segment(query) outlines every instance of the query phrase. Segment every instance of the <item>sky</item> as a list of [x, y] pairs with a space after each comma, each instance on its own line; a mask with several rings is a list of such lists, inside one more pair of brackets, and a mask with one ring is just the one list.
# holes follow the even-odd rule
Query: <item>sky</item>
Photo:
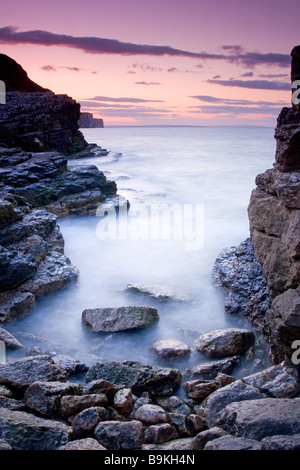
[[20, 63], [34, 82], [59, 94], [66, 94], [80, 102], [82, 110], [104, 119], [104, 126], [129, 125], [244, 125], [275, 126], [277, 116], [283, 106], [290, 106], [290, 52], [294, 46], [300, 44], [299, 26], [300, 0], [172, 0], [46, 0], [11, 0], [7, 2], [2, 1], [0, 20], [0, 51]]

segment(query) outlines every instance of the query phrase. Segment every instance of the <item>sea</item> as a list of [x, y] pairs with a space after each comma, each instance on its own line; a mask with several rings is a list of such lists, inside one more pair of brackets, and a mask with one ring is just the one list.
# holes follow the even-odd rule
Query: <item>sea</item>
[[[69, 160], [68, 165], [96, 165], [108, 179], [117, 182], [120, 210], [108, 203], [99, 206], [96, 216], [76, 216], [58, 219], [58, 224], [65, 240], [65, 253], [81, 273], [76, 284], [40, 299], [29, 315], [12, 323], [8, 328], [13, 333], [21, 331], [43, 338], [60, 347], [68, 354], [91, 365], [99, 358], [111, 360], [131, 360], [149, 364], [170, 366], [182, 370], [209, 360], [193, 348], [194, 340], [200, 335], [213, 330], [233, 327], [254, 329], [245, 318], [224, 313], [225, 290], [213, 284], [212, 273], [215, 260], [224, 248], [236, 246], [249, 237], [249, 224], [247, 210], [256, 175], [272, 167], [275, 153], [274, 129], [266, 127], [112, 127], [82, 130], [86, 140], [108, 150], [107, 156]], [[157, 308], [160, 320], [153, 326], [142, 330], [107, 333], [93, 333], [81, 322], [84, 309], [139, 305]], [[191, 347], [191, 354], [181, 359], [161, 359], [153, 350], [152, 346], [157, 340], [181, 339]], [[179, 299], [162, 301], [151, 297], [128, 292], [127, 286], [132, 284], [152, 286], [173, 291]], [[265, 344], [259, 333], [255, 331], [257, 342], [251, 359], [259, 368], [268, 365]], [[242, 371], [249, 366], [244, 360]]]

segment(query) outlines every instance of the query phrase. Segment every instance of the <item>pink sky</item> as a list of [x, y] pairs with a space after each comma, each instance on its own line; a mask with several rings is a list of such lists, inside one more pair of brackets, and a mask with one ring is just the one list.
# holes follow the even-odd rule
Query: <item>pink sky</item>
[[104, 119], [105, 125], [256, 125], [274, 126], [280, 108], [290, 103], [289, 79], [290, 67], [289, 55], [292, 48], [299, 43], [300, 0], [253, 0], [249, 2], [245, 0], [93, 0], [77, 1], [11, 0], [1, 5], [0, 38], [1, 52], [10, 56], [23, 66], [31, 79], [57, 93], [67, 94], [81, 103], [82, 109]]

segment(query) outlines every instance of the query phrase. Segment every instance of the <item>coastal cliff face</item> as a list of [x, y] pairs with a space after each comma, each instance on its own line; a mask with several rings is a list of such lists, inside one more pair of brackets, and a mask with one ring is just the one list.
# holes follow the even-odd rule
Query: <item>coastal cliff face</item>
[[30, 80], [20, 65], [7, 56], [0, 54], [0, 79], [6, 84], [6, 104], [0, 105], [0, 143], [10, 147], [20, 147], [25, 150], [37, 152], [55, 150], [67, 155], [84, 149], [88, 144], [79, 130], [80, 106], [76, 101], [66, 95], [57, 95], [50, 91], [41, 87]]
[[[256, 188], [252, 193], [248, 210], [250, 225], [250, 231], [256, 257], [261, 266], [268, 286], [271, 302], [263, 321], [263, 329], [269, 339], [273, 359], [277, 362], [281, 360], [286, 356], [291, 357], [291, 346], [294, 340], [300, 340], [300, 113], [297, 104], [289, 108], [283, 108], [278, 117], [275, 137], [277, 142], [274, 168], [268, 170], [256, 178]], [[293, 81], [300, 67], [300, 45], [292, 50], [292, 71], [291, 76]]]

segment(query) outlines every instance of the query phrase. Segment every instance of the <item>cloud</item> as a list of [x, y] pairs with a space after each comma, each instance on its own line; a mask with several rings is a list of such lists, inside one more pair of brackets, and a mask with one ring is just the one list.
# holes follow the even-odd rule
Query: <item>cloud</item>
[[161, 72], [162, 70], [163, 69], [159, 67], [155, 67], [150, 65], [146, 63], [141, 64], [137, 63], [135, 63], [130, 66], [133, 68], [133, 69], [145, 72], [151, 71], [149, 72]]
[[290, 90], [292, 86], [288, 83], [284, 83], [276, 81], [260, 80], [242, 80], [230, 79], [228, 80], [207, 80], [207, 82], [224, 86], [229, 87], [236, 87], [254, 89], [279, 90]]
[[136, 85], [143, 85], [150, 86], [161, 85], [163, 84], [158, 82], [154, 82], [138, 81], [140, 82], [135, 82]]
[[241, 76], [245, 78], [253, 77], [254, 75], [254, 73], [252, 72], [247, 72], [241, 75]]
[[31, 44], [49, 46], [63, 46], [81, 50], [87, 53], [98, 54], [144, 55], [157, 56], [164, 56], [164, 55], [196, 58], [206, 60], [222, 60], [240, 63], [248, 67], [253, 67], [257, 65], [276, 65], [282, 67], [289, 67], [291, 61], [289, 55], [277, 53], [271, 53], [249, 52], [244, 53], [241, 46], [223, 46], [222, 50], [231, 52], [228, 54], [215, 54], [204, 52], [199, 53], [173, 48], [169, 46], [163, 46], [139, 44], [128, 43], [113, 39], [94, 37], [79, 37], [40, 30], [35, 30], [19, 32], [17, 27], [9, 26], [0, 28], [0, 44]]
[[189, 111], [193, 113], [198, 113], [200, 112], [204, 114], [228, 114], [232, 115], [251, 114], [270, 115], [277, 116], [282, 108], [278, 107], [267, 106], [261, 107], [242, 106], [220, 105], [205, 105], [203, 106], [199, 106], [197, 111]]
[[260, 106], [272, 106], [276, 107], [285, 105], [288, 104], [282, 101], [275, 102], [265, 101], [256, 101], [241, 99], [220, 98], [208, 95], [196, 95], [194, 96], [190, 96], [190, 97], [198, 100], [203, 102], [212, 103], [220, 103], [230, 105], [240, 105], [247, 106], [251, 105]]
[[124, 103], [139, 103], [154, 102], [158, 103], [161, 102], [165, 102], [162, 100], [151, 100], [138, 98], [118, 97], [117, 97], [116, 97], [94, 96], [96, 97], [90, 98], [89, 99], [89, 100], [96, 101], [105, 102]]
[[51, 65], [44, 65], [46, 66], [42, 66], [41, 69], [41, 70], [49, 72], [49, 71], [54, 72], [58, 71], [57, 70], [55, 66]]

